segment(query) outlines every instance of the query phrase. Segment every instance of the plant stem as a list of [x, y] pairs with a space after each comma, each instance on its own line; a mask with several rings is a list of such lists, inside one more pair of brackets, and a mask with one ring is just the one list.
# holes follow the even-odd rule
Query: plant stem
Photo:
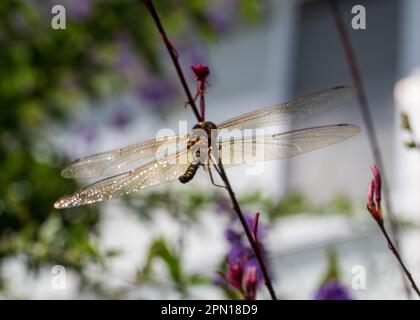
[[[333, 14], [337, 30], [346, 56], [346, 60], [353, 80], [354, 85], [358, 91], [358, 99], [363, 119], [367, 132], [368, 138], [373, 155], [374, 161], [382, 173], [382, 181], [385, 205], [388, 215], [391, 229], [391, 233], [395, 242], [395, 247], [399, 250], [399, 231], [393, 207], [383, 159], [379, 146], [378, 140], [369, 106], [365, 88], [363, 82], [349, 35], [347, 31], [342, 17], [340, 11], [339, 6], [336, 0], [329, 0], [329, 4]], [[410, 297], [410, 291], [407, 282], [402, 274], [405, 291], [409, 299]]]
[[266, 267], [258, 244], [256, 240], [252, 234], [243, 214], [229, 181], [224, 168], [223, 164], [219, 161], [218, 166], [220, 172], [220, 176], [223, 181], [230, 196], [233, 206], [234, 211], [236, 212], [239, 219], [242, 225], [248, 240], [253, 250], [260, 267], [263, 274], [265, 284], [269, 292], [272, 299], [277, 301], [277, 298], [274, 290]]
[[[257, 259], [264, 277], [265, 284], [273, 300], [277, 299], [260, 250], [254, 239], [237, 200], [221, 162], [219, 160], [218, 167], [220, 171], [219, 173], [227, 189], [233, 205], [233, 208], [237, 215], [244, 229], [245, 233]], [[181, 68], [178, 61], [178, 55], [169, 40], [165, 32], [162, 24], [151, 0], [143, 0], [153, 18], [171, 57], [189, 103], [196, 117], [199, 122], [204, 121], [198, 111], [194, 100], [187, 84]], [[202, 113], [204, 116], [204, 109]]]
[[389, 248], [397, 259], [404, 272], [412, 287], [419, 297], [420, 299], [420, 292], [411, 274], [406, 267], [403, 262], [398, 250], [393, 243], [388, 234], [385, 228], [383, 223], [379, 222], [378, 223], [378, 224], [380, 228], [388, 243]]
[[162, 38], [171, 58], [176, 70], [178, 76], [183, 87], [185, 93], [187, 97], [188, 103], [190, 106], [196, 117], [198, 122], [203, 121], [198, 110], [192, 95], [189, 89], [183, 73], [178, 60], [178, 54], [176, 50], [171, 43], [167, 36], [159, 17], [155, 8], [151, 0], [143, 0], [144, 3], [151, 15], [155, 23]]

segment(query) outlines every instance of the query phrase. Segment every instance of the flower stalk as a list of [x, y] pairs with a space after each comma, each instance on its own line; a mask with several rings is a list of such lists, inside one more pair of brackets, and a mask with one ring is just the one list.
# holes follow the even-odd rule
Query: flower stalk
[[151, 0], [143, 0], [144, 3], [152, 17], [167, 49], [174, 65], [179, 79], [180, 79], [181, 84], [187, 97], [188, 101], [187, 101], [191, 108], [194, 114], [199, 122], [203, 121], [205, 119], [202, 119], [189, 88], [179, 63], [178, 58], [179, 60], [179, 55], [177, 51], [168, 38], [159, 17], [155, 8]]
[[[373, 118], [369, 108], [369, 105], [362, 77], [358, 66], [357, 61], [352, 44], [340, 11], [339, 5], [337, 0], [329, 0], [329, 4], [335, 21], [337, 31], [339, 35], [351, 76], [355, 87], [357, 87], [359, 104], [363, 119], [366, 129], [370, 146], [375, 162], [379, 167], [383, 175], [383, 189], [385, 197], [385, 203], [390, 223], [391, 233], [395, 242], [396, 248], [399, 248], [399, 231], [390, 194], [388, 182], [386, 178], [384, 163], [380, 149], [373, 121]], [[404, 275], [402, 275], [404, 286], [408, 297], [410, 298], [410, 291], [407, 283], [404, 279]]]
[[[201, 114], [198, 110], [194, 99], [190, 91], [179, 63], [178, 58], [179, 57], [178, 53], [171, 43], [167, 36], [156, 10], [151, 0], [142, 0], [150, 13], [155, 23], [172, 60], [184, 91], [187, 97], [187, 104], [190, 106], [196, 117], [198, 122], [204, 121], [205, 110], [204, 99], [204, 91], [197, 96], [200, 96]], [[239, 219], [245, 232], [247, 238], [251, 246], [263, 274], [265, 284], [273, 300], [277, 299], [260, 250], [254, 239], [252, 232], [247, 224], [241, 209], [232, 188], [229, 180], [225, 172], [223, 164], [219, 161], [217, 165], [218, 170], [217, 170], [228, 192], [232, 202], [233, 208]], [[206, 82], [202, 82], [201, 86], [205, 87]], [[199, 93], [200, 85], [199, 85], [197, 93]], [[252, 273], [248, 276], [252, 279]]]
[[194, 74], [194, 77], [197, 82], [197, 90], [194, 99], [195, 101], [199, 96], [200, 102], [200, 113], [201, 119], [205, 120], [205, 94], [206, 88], [208, 84], [207, 78], [210, 72], [208, 67], [200, 64], [201, 65], [193, 66], [191, 68]]
[[405, 274], [413, 289], [417, 294], [420, 299], [420, 292], [411, 274], [404, 264], [398, 249], [396, 247], [393, 242], [390, 238], [384, 224], [381, 205], [381, 181], [382, 181], [380, 172], [374, 163], [371, 167], [371, 170], [374, 178], [369, 182], [368, 189], [367, 198], [368, 202], [367, 204], [367, 208], [371, 215], [378, 225], [387, 242], [389, 248], [396, 258]]

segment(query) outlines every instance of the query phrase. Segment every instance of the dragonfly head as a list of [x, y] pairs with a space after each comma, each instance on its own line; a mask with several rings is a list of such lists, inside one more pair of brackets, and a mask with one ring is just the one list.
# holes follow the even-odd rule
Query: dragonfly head
[[216, 129], [217, 129], [217, 126], [212, 122], [207, 121], [203, 122], [200, 122], [193, 127], [193, 131], [195, 129], [201, 129], [205, 131], [210, 138], [211, 134], [211, 130]]

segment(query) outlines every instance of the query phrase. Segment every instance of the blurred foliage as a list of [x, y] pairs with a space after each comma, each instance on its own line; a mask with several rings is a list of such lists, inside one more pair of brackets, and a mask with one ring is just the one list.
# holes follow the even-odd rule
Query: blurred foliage
[[409, 149], [419, 149], [419, 145], [415, 140], [415, 133], [411, 124], [411, 122], [409, 116], [406, 112], [400, 112], [401, 128], [408, 133], [410, 138], [404, 142], [405, 147]]
[[254, 210], [264, 212], [270, 220], [274, 220], [277, 218], [297, 214], [307, 213], [330, 214], [340, 214], [351, 215], [354, 211], [352, 201], [346, 195], [340, 194], [334, 195], [330, 200], [325, 203], [320, 204], [316, 204], [303, 193], [301, 192], [291, 192], [284, 197], [279, 199], [274, 199], [270, 196], [265, 195], [262, 191], [257, 190], [243, 196], [239, 199], [242, 205], [256, 209]]
[[131, 196], [125, 198], [126, 204], [138, 213], [141, 218], [150, 219], [153, 213], [157, 210], [161, 209], [176, 218], [185, 216], [194, 221], [202, 211], [211, 207], [221, 196], [218, 192], [198, 189], [196, 188], [187, 192], [177, 191], [170, 189], [155, 191], [151, 190], [144, 194], [138, 194]]
[[[55, 123], [65, 124], [71, 112], [84, 102], [100, 101], [119, 91], [134, 90], [142, 91], [151, 79], [164, 79], [167, 75], [161, 64], [162, 43], [148, 14], [140, 0], [27, 0], [8, 0], [0, 3], [0, 136], [0, 290], [7, 287], [7, 279], [2, 278], [1, 266], [5, 259], [19, 256], [23, 258], [28, 269], [36, 271], [42, 267], [57, 264], [64, 265], [79, 274], [82, 280], [86, 279], [85, 268], [90, 262], [105, 264], [107, 257], [113, 255], [98, 248], [97, 226], [100, 219], [97, 207], [87, 206], [59, 212], [51, 207], [59, 196], [77, 189], [75, 181], [66, 181], [59, 176], [59, 168], [68, 160], [56, 153], [45, 135], [45, 129]], [[223, 10], [223, 2], [196, 0], [175, 1], [155, 0], [155, 4], [171, 36], [183, 46], [192, 45], [184, 39], [197, 38], [216, 40], [220, 35], [220, 29], [224, 21], [234, 25], [244, 17], [250, 21], [255, 21], [259, 14], [259, 5], [257, 0], [242, 0], [239, 5], [239, 15], [235, 15], [236, 9]], [[56, 4], [64, 4], [67, 12], [67, 29], [54, 31], [51, 26], [51, 7]], [[201, 201], [197, 195], [191, 202], [191, 208]], [[163, 200], [158, 197], [149, 202], [158, 204]]]
[[[216, 190], [211, 191], [198, 188], [194, 188], [186, 192], [169, 189], [160, 191], [155, 191], [151, 190], [147, 193], [143, 194], [138, 194], [125, 198], [126, 204], [137, 212], [141, 218], [150, 219], [152, 214], [157, 210], [161, 209], [175, 217], [179, 217], [185, 215], [195, 222], [201, 211], [212, 210], [218, 212], [233, 212], [227, 198], [220, 191]], [[338, 214], [350, 216], [354, 213], [353, 203], [345, 194], [336, 194], [329, 200], [324, 203], [316, 204], [306, 195], [302, 192], [292, 192], [280, 198], [265, 195], [263, 191], [259, 190], [255, 190], [240, 195], [239, 200], [242, 206], [249, 212], [260, 212], [271, 222], [275, 222], [277, 219], [298, 214]]]
[[327, 266], [326, 270], [324, 274], [321, 278], [320, 285], [321, 286], [325, 283], [331, 281], [340, 281], [341, 279], [341, 273], [339, 265], [338, 258], [335, 248], [331, 247], [329, 247], [326, 252], [327, 256]]
[[184, 296], [188, 295], [188, 290], [191, 286], [198, 285], [208, 284], [210, 280], [199, 274], [187, 274], [183, 269], [183, 265], [180, 257], [176, 250], [167, 244], [164, 238], [158, 238], [152, 242], [151, 246], [150, 246], [145, 265], [142, 270], [139, 270], [137, 277], [138, 283], [150, 282], [154, 281], [153, 263], [156, 259], [160, 259], [165, 263], [171, 280], [176, 291], [180, 293]]

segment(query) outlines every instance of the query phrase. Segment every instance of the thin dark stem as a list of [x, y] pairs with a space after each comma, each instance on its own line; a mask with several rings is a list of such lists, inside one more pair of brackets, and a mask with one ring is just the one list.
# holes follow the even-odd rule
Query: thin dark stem
[[387, 241], [389, 249], [390, 249], [398, 261], [404, 272], [412, 287], [419, 297], [420, 299], [420, 292], [411, 274], [404, 264], [398, 250], [393, 243], [388, 234], [385, 228], [383, 223], [378, 222], [378, 224], [381, 230]]
[[154, 21], [163, 40], [171, 58], [176, 70], [178, 76], [182, 85], [188, 101], [187, 101], [190, 106], [196, 117], [198, 122], [203, 121], [193, 98], [189, 89], [183, 73], [178, 60], [178, 54], [177, 52], [169, 40], [164, 29], [156, 10], [151, 0], [143, 0], [143, 1], [150, 13]]
[[198, 82], [197, 92], [197, 96], [198, 94], [200, 98], [200, 109], [201, 117], [203, 120], [204, 122], [205, 116], [205, 93], [207, 81], [205, 79]]
[[[218, 163], [219, 174], [225, 185], [230, 197], [235, 211], [244, 229], [246, 235], [258, 262], [264, 278], [265, 284], [273, 300], [277, 299], [260, 250], [254, 239], [237, 200], [221, 162]], [[178, 76], [180, 80], [189, 103], [196, 117], [199, 122], [204, 120], [199, 113], [192, 95], [186, 82], [181, 68], [178, 61], [178, 55], [167, 37], [162, 24], [151, 0], [143, 0], [153, 18], [171, 57], [177, 71]], [[204, 117], [204, 109], [202, 113]]]
[[254, 222], [253, 229], [254, 240], [257, 245], [258, 245], [258, 239], [257, 234], [258, 230], [259, 214], [257, 211]]
[[[363, 119], [367, 132], [368, 138], [373, 155], [374, 161], [382, 173], [382, 181], [383, 191], [385, 196], [384, 199], [390, 223], [392, 237], [394, 239], [396, 248], [399, 249], [399, 233], [397, 221], [395, 216], [391, 198], [389, 186], [385, 169], [384, 163], [380, 149], [373, 121], [373, 118], [370, 110], [366, 93], [361, 75], [354, 52], [351, 41], [340, 12], [339, 6], [336, 0], [329, 0], [329, 4], [331, 8], [334, 17], [337, 30], [340, 36], [340, 38], [354, 85], [358, 91], [358, 99]], [[408, 297], [410, 297], [410, 291], [407, 283], [403, 277], [404, 286]]]
[[234, 211], [236, 212], [241, 223], [244, 229], [245, 233], [252, 248], [259, 264], [264, 278], [265, 284], [269, 292], [272, 299], [277, 300], [275, 292], [272, 286], [270, 278], [268, 273], [260, 250], [245, 219], [241, 209], [231, 186], [228, 178], [225, 172], [223, 164], [219, 161], [218, 166], [220, 173], [221, 178], [225, 184], [227, 188], [229, 194], [232, 201]]

